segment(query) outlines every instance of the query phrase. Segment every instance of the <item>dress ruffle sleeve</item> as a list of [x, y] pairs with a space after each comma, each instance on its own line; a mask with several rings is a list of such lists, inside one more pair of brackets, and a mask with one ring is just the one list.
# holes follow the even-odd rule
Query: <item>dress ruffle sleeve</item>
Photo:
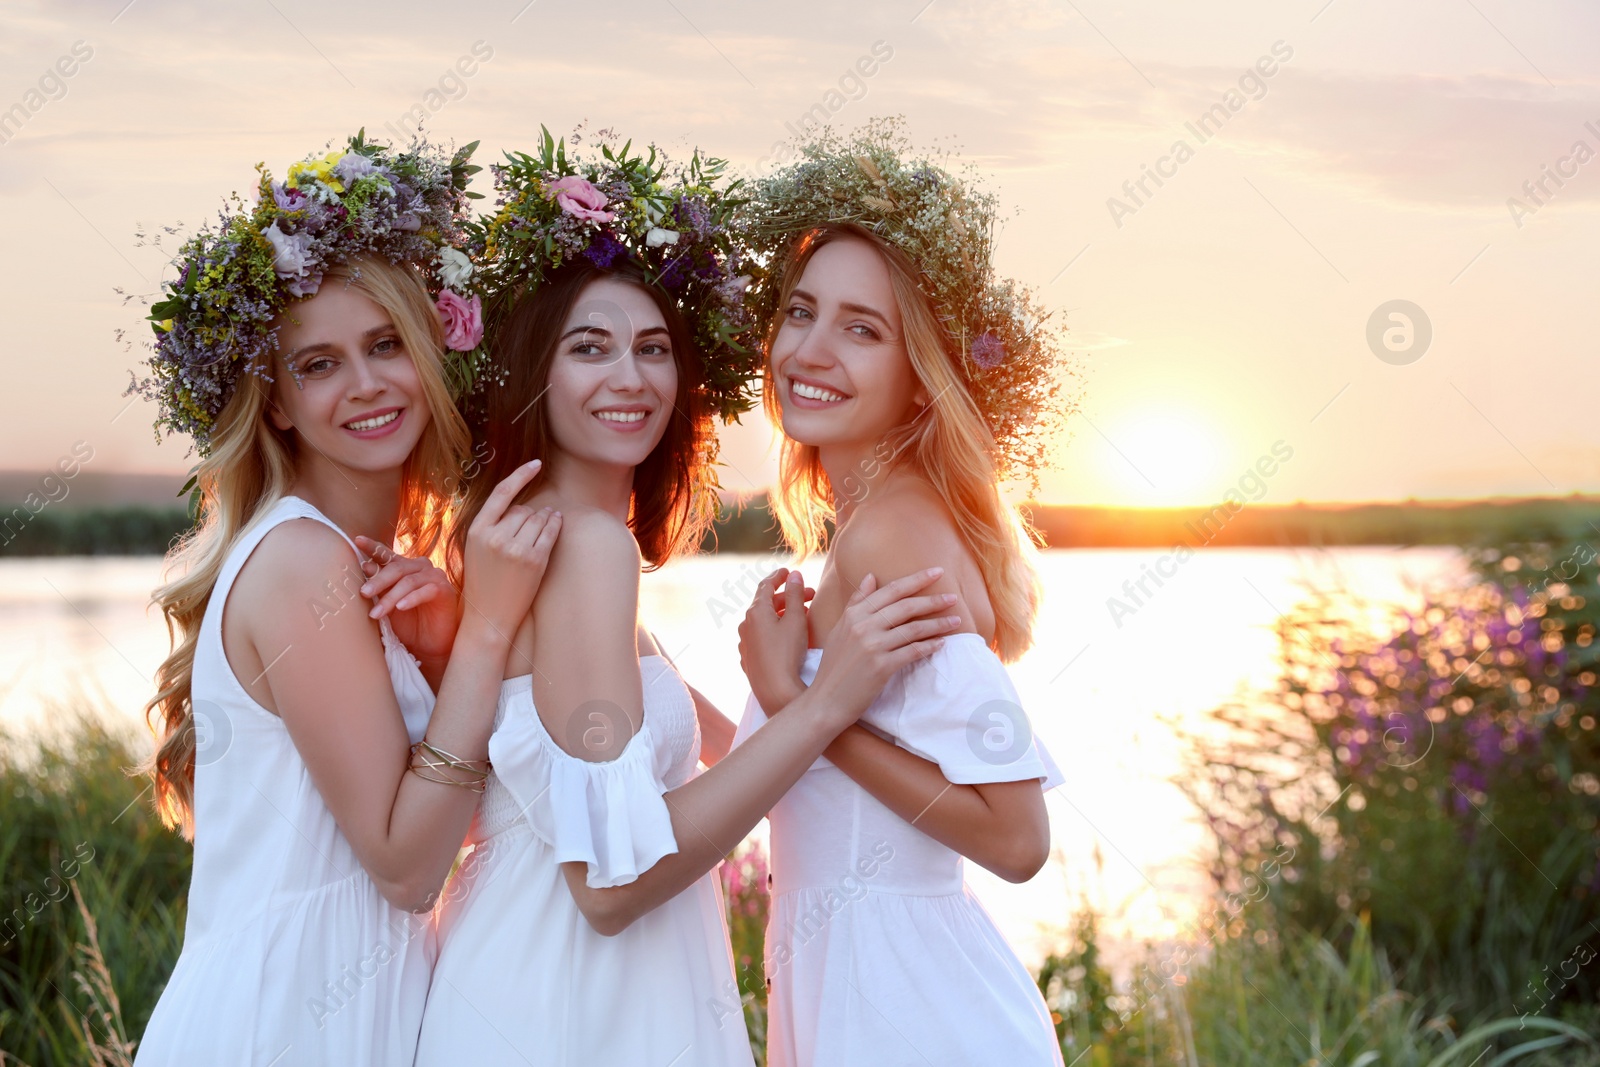
[[588, 887], [605, 888], [631, 883], [663, 857], [679, 851], [664, 796], [667, 789], [656, 768], [648, 721], [629, 741], [617, 759], [603, 762], [587, 761], [566, 753], [550, 738], [532, 702], [531, 677], [509, 680], [502, 702], [503, 714], [490, 739], [489, 755], [495, 774], [515, 799], [535, 833], [552, 847], [556, 862], [585, 862]]
[[933, 655], [899, 671], [862, 718], [862, 723], [890, 736], [900, 747], [938, 764], [950, 783], [977, 784], [1040, 779], [1046, 791], [1065, 781], [1063, 775], [1033, 732], [1016, 690], [1002, 662], [977, 634], [953, 634]]

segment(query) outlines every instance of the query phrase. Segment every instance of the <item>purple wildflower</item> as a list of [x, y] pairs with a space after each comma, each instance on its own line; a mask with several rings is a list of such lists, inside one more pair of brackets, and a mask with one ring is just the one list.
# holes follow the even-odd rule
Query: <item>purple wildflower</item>
[[377, 169], [368, 157], [358, 152], [352, 151], [346, 153], [334, 167], [331, 172], [334, 177], [348, 186], [357, 180], [373, 173]]
[[596, 233], [583, 253], [599, 269], [609, 269], [618, 258], [626, 255], [626, 248], [607, 230], [603, 229]]
[[970, 352], [973, 361], [985, 369], [994, 369], [1004, 360], [1006, 354], [1003, 342], [991, 331], [985, 331], [972, 342]]

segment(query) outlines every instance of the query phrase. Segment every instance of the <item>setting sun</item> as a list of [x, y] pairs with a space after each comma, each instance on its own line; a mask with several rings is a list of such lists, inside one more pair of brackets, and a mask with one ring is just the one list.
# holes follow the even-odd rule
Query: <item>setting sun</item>
[[1206, 421], [1179, 407], [1143, 408], [1097, 422], [1097, 437], [1104, 446], [1097, 464], [1108, 479], [1127, 487], [1130, 503], [1165, 505], [1196, 502], [1216, 493], [1222, 444], [1216, 429]]

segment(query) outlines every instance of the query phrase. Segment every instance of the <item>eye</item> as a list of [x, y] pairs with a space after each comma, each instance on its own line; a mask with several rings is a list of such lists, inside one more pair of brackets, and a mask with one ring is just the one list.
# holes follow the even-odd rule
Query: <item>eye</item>
[[338, 365], [338, 361], [328, 356], [316, 356], [297, 366], [297, 374], [306, 377], [320, 377], [332, 372]]
[[806, 319], [810, 319], [812, 315], [810, 310], [802, 305], [796, 304], [790, 306], [785, 312], [786, 317], [792, 320]]
[[397, 337], [389, 336], [378, 339], [373, 345], [369, 354], [380, 357], [397, 355], [403, 353], [403, 347]]
[[605, 346], [601, 343], [592, 341], [578, 341], [571, 349], [571, 354], [582, 356], [602, 356], [606, 354]]
[[861, 323], [856, 323], [847, 328], [853, 332], [857, 332], [857, 335], [872, 340], [879, 340], [880, 336], [877, 331], [867, 324]]
[[672, 351], [668, 342], [658, 341], [647, 341], [639, 348], [638, 354], [642, 356], [670, 356]]

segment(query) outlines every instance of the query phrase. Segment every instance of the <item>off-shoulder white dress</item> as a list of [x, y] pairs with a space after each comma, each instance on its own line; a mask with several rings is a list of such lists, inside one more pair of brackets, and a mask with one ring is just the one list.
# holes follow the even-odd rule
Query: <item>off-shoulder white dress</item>
[[[323, 801], [282, 720], [256, 702], [233, 673], [222, 646], [221, 618], [234, 579], [262, 539], [282, 522], [305, 518], [340, 529], [305, 500], [285, 497], [243, 534], [224, 563], [201, 624], [191, 678], [198, 750], [195, 769], [193, 867], [182, 952], [137, 1048], [136, 1067], [268, 1065], [410, 1065], [427, 993], [434, 942], [429, 917], [395, 909], [381, 896]], [[435, 699], [416, 663], [383, 619], [380, 624], [385, 659], [408, 736], [414, 743], [425, 732]], [[320, 610], [367, 610], [354, 591], [364, 579], [353, 543], [348, 574]]]
[[[821, 757], [771, 811], [772, 897], [764, 959], [769, 988], [768, 1067], [884, 1067], [983, 1064], [1029, 1067], [1062, 1063], [1050, 1014], [1033, 980], [963, 880], [963, 858], [893, 813], [826, 759]], [[1048, 790], [1063, 781], [1058, 769], [1032, 734], [1008, 674], [980, 634], [952, 634], [935, 654], [896, 673], [865, 714], [861, 724], [938, 765], [951, 783], [971, 784], [1040, 779]], [[752, 694], [733, 744], [740, 744], [767, 720]], [[824, 650], [812, 648], [807, 651], [801, 677], [808, 685], [815, 676]]]
[[733, 970], [720, 884], [715, 869], [614, 937], [597, 934], [577, 908], [558, 864], [584, 862], [590, 887], [625, 885], [678, 848], [663, 794], [694, 775], [700, 747], [698, 724], [689, 690], [664, 657], [640, 657], [644, 702], [643, 724], [614, 761], [589, 762], [567, 754], [550, 738], [532, 702], [531, 675], [505, 681], [489, 753], [494, 768], [470, 837], [475, 844], [444, 893], [439, 916], [440, 952], [425, 1012], [416, 1064], [420, 1067], [516, 1065], [538, 1067], [717, 1067], [754, 1064]]

